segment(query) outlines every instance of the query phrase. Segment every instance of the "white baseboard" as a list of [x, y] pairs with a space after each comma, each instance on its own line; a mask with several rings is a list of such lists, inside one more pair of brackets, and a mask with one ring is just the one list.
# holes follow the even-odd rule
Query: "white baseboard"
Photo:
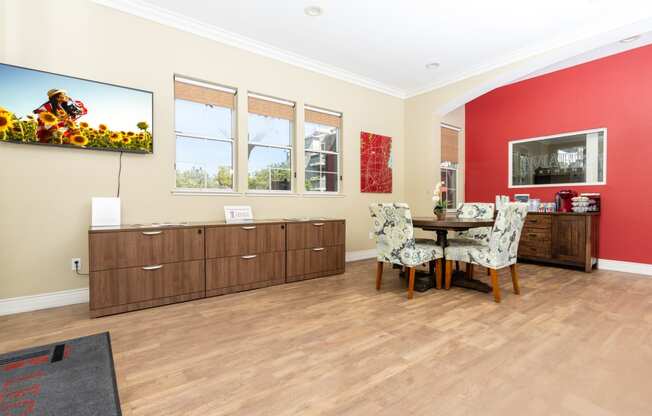
[[648, 276], [652, 276], [652, 264], [641, 263], [604, 259], [598, 259], [598, 269], [605, 270], [619, 271], [622, 272], [631, 273]]
[[4, 299], [0, 299], [0, 316], [57, 307], [81, 303], [87, 303], [89, 300], [89, 288], [81, 288], [48, 293]]
[[377, 253], [376, 249], [369, 249], [371, 250], [366, 250], [354, 251], [346, 252], [345, 259], [346, 262], [350, 262], [369, 259], [377, 257]]

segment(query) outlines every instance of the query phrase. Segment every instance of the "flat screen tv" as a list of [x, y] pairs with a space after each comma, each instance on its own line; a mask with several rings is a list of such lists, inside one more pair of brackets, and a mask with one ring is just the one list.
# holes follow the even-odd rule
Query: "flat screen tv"
[[152, 92], [92, 81], [30, 69], [0, 63], [0, 142], [44, 145], [74, 148], [139, 153], [153, 153], [152, 121], [153, 115], [153, 96]]

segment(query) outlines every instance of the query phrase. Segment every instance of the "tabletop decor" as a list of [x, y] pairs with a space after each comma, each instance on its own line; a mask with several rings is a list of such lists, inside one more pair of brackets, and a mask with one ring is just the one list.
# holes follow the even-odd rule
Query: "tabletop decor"
[[448, 206], [447, 201], [446, 192], [447, 194], [447, 188], [443, 182], [438, 182], [435, 187], [433, 194], [432, 200], [434, 204], [433, 212], [438, 219], [441, 220], [445, 218], [447, 206]]

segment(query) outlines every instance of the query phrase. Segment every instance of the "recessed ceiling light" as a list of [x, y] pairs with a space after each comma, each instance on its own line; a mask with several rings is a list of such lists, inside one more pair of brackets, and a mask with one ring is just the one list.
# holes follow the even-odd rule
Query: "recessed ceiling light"
[[425, 65], [426, 69], [437, 69], [440, 65], [440, 63], [438, 62], [430, 62]]
[[620, 43], [627, 43], [632, 42], [639, 39], [642, 36], [640, 35], [636, 35], [626, 38], [620, 40]]
[[312, 17], [316, 17], [322, 15], [323, 11], [320, 7], [316, 6], [309, 6], [304, 9], [305, 14]]

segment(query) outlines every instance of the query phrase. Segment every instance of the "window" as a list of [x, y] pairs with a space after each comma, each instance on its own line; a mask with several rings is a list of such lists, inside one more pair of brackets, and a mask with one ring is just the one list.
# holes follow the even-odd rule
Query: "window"
[[510, 162], [510, 187], [548, 186], [562, 184], [572, 184], [576, 185], [591, 184], [606, 184], [606, 128], [584, 131], [515, 141], [509, 142]]
[[456, 209], [458, 204], [457, 197], [458, 159], [459, 161], [459, 129], [442, 125], [441, 128], [441, 162], [440, 166], [441, 178], [440, 178], [447, 190], [445, 194], [448, 209]]
[[328, 111], [306, 106], [304, 129], [305, 133], [304, 144], [305, 157], [304, 161], [305, 175], [305, 190], [309, 192], [339, 192], [340, 172], [340, 143], [341, 113]]
[[176, 143], [176, 189], [231, 191], [234, 189], [235, 99], [236, 90], [175, 76], [175, 121]]
[[248, 169], [248, 186], [250, 190], [260, 191], [287, 192], [292, 191], [292, 165], [294, 110], [294, 103], [262, 96], [255, 94], [250, 94], [248, 98], [249, 114]]

